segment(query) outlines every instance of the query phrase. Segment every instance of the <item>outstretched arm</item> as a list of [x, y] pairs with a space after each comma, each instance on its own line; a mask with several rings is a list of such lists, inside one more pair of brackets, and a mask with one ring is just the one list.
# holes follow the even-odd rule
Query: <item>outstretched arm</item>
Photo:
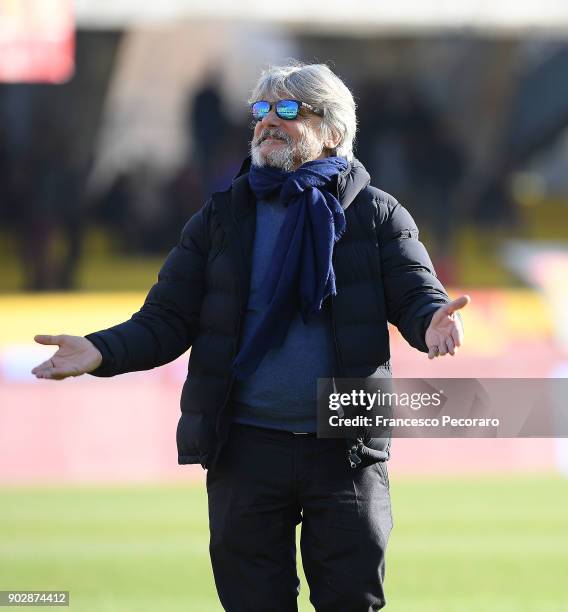
[[159, 274], [157, 283], [152, 287], [142, 307], [130, 320], [105, 330], [90, 334], [84, 338], [66, 335], [54, 336], [38, 335], [35, 340], [42, 344], [56, 344], [60, 347], [53, 357], [35, 368], [32, 372], [39, 378], [59, 379], [91, 372], [95, 376], [112, 376], [126, 372], [150, 369], [170, 362], [182, 354], [190, 347], [197, 332], [205, 281], [205, 268], [208, 250], [208, 218], [212, 207], [208, 204], [191, 218], [182, 232], [180, 241], [167, 258]]
[[442, 306], [450, 302], [449, 298], [443, 286], [437, 278], [430, 258], [424, 246], [420, 241], [417, 227], [409, 212], [393, 199], [380, 202], [377, 234], [381, 257], [381, 269], [388, 321], [397, 327], [409, 344], [423, 352], [428, 352], [429, 348], [425, 340], [425, 333], [435, 312]]

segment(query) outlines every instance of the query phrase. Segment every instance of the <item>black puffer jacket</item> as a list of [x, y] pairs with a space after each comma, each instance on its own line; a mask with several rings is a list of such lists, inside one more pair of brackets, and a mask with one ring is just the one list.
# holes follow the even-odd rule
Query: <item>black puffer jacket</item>
[[[125, 372], [149, 369], [172, 361], [191, 347], [187, 378], [181, 396], [181, 416], [177, 431], [178, 459], [180, 464], [200, 463], [207, 468], [213, 464], [229, 431], [232, 383], [231, 365], [236, 354], [248, 299], [256, 216], [256, 201], [248, 185], [246, 165], [229, 190], [215, 194], [184, 226], [179, 244], [171, 251], [141, 309], [127, 322], [87, 336], [103, 354], [103, 363], [93, 374], [97, 376], [113, 376]], [[408, 342], [417, 349], [426, 352], [425, 332], [434, 311], [449, 298], [436, 277], [429, 257], [418, 237], [418, 231], [410, 215], [392, 196], [369, 185], [369, 174], [355, 159], [338, 179], [334, 188], [346, 215], [347, 229], [334, 251], [337, 294], [326, 307], [331, 307], [338, 362], [342, 378], [390, 377], [390, 356], [387, 320], [396, 325]], [[388, 459], [388, 440], [381, 439], [348, 440], [348, 456], [353, 468], [362, 461]]]

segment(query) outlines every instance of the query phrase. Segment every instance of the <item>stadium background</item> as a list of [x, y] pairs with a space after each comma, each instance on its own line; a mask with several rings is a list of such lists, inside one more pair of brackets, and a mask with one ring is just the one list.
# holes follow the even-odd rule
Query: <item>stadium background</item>
[[[74, 30], [66, 0], [27, 2], [0, 1], [0, 306], [0, 589], [69, 589], [75, 610], [218, 610], [207, 554], [207, 520], [202, 470], [176, 464], [175, 429], [187, 355], [158, 370], [106, 380], [83, 377], [58, 383], [34, 380], [28, 371], [51, 352], [32, 343], [34, 333], [84, 334], [124, 320], [137, 310], [184, 223], [211, 190], [224, 187], [238, 168], [249, 138], [246, 96], [262, 66], [289, 58], [329, 62], [356, 94], [360, 124], [356, 154], [370, 170], [375, 184], [398, 197], [414, 214], [439, 275], [455, 297], [465, 290], [474, 298], [464, 313], [467, 342], [458, 357], [428, 361], [392, 331], [393, 370], [397, 376], [534, 378], [568, 376], [568, 172], [567, 9], [552, 1], [491, 7], [485, 2], [400, 2], [389, 10], [364, 2], [305, 5], [290, 1], [285, 9], [245, 1], [238, 10], [219, 0], [199, 9], [181, 0], [146, 8], [127, 0], [112, 3], [76, 2]], [[392, 611], [566, 611], [568, 451], [564, 440], [396, 440], [390, 465], [395, 525], [390, 545], [387, 587]], [[300, 609], [310, 609], [304, 587]]]

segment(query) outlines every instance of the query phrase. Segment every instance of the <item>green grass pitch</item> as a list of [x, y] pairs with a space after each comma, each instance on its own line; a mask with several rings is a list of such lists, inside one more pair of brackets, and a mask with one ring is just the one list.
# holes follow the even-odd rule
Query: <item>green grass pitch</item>
[[[0, 589], [58, 589], [70, 591], [71, 610], [82, 612], [210, 612], [222, 610], [216, 598], [208, 555], [207, 511], [204, 484], [168, 486], [33, 488], [4, 488], [0, 490]], [[391, 479], [395, 526], [388, 547], [386, 588], [389, 612], [568, 612], [568, 481], [552, 476], [530, 477]], [[300, 611], [313, 610], [308, 600], [308, 589], [303, 581], [300, 599]]]

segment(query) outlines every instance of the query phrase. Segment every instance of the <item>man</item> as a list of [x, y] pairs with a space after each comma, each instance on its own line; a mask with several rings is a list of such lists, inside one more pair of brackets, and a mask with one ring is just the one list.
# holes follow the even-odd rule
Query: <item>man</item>
[[313, 605], [318, 612], [361, 612], [383, 608], [384, 553], [392, 525], [387, 471], [388, 441], [379, 438], [327, 439], [316, 437], [316, 379], [348, 377], [375, 378], [390, 375], [387, 320], [396, 324], [409, 343], [432, 358], [455, 352], [462, 342], [463, 329], [453, 314], [470, 300], [466, 295], [452, 302], [437, 279], [410, 214], [389, 195], [369, 185], [369, 175], [352, 154], [357, 119], [352, 93], [327, 66], [293, 64], [264, 71], [250, 99], [255, 124], [250, 156], [229, 190], [217, 194], [188, 222], [140, 311], [129, 321], [86, 337], [36, 336], [38, 343], [60, 345], [54, 356], [33, 370], [37, 377], [59, 379], [88, 372], [102, 377], [164, 365], [191, 347], [188, 376], [183, 389], [177, 439], [180, 464], [201, 463], [207, 470], [211, 559], [220, 600], [228, 612], [297, 611], [295, 528], [301, 522], [302, 559]]

